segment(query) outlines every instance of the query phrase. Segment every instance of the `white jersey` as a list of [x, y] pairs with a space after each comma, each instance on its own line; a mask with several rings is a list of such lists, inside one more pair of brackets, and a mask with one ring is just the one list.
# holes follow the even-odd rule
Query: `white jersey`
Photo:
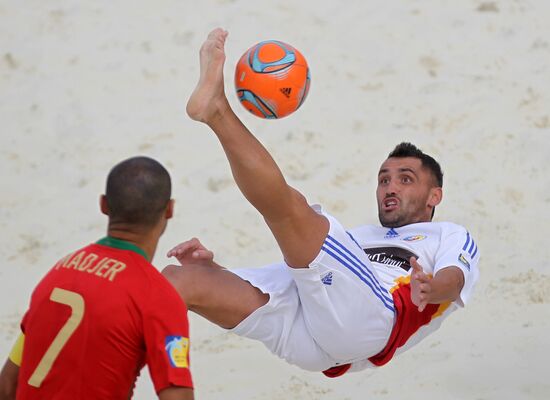
[[[412, 346], [437, 329], [443, 320], [460, 307], [464, 306], [471, 296], [474, 287], [478, 279], [479, 273], [477, 266], [480, 254], [477, 244], [467, 230], [461, 226], [448, 222], [426, 222], [407, 225], [399, 228], [388, 228], [372, 225], [361, 226], [348, 231], [351, 236], [364, 251], [376, 271], [381, 283], [392, 293], [400, 284], [410, 280], [410, 257], [416, 257], [426, 274], [435, 275], [439, 270], [451, 266], [457, 267], [464, 273], [464, 285], [457, 300], [451, 304], [444, 305], [435, 313], [430, 322], [422, 326], [407, 339], [405, 343], [398, 348], [394, 355], [401, 353]], [[368, 360], [352, 365], [352, 370], [362, 369], [371, 365]]]
[[450, 266], [455, 266], [463, 270], [465, 281], [459, 299], [456, 303], [462, 307], [468, 301], [479, 274], [477, 267], [479, 252], [477, 245], [465, 228], [456, 224], [448, 222], [429, 222], [412, 224], [399, 228], [388, 228], [372, 225], [361, 226], [348, 231], [365, 252], [378, 273], [379, 277], [389, 290], [394, 287], [397, 279], [410, 274], [409, 258], [413, 255], [422, 267], [425, 273], [435, 275], [440, 269]]

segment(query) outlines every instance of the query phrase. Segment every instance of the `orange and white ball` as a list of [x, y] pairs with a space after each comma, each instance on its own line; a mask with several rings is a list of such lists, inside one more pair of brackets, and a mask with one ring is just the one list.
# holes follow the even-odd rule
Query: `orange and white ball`
[[235, 86], [238, 97], [242, 105], [253, 114], [261, 118], [272, 119], [282, 118], [296, 111], [303, 103], [308, 93], [311, 79], [307, 62], [303, 55], [295, 48], [285, 43], [274, 40], [268, 40], [256, 44], [246, 51], [237, 63], [235, 74]]

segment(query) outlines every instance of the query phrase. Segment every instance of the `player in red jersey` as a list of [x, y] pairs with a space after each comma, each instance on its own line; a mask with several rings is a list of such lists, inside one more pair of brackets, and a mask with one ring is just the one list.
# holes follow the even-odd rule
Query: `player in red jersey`
[[147, 363], [156, 392], [161, 400], [193, 399], [193, 387], [189, 365], [189, 331], [186, 305], [170, 284], [151, 264], [159, 239], [173, 213], [170, 176], [164, 167], [156, 161], [145, 157], [135, 157], [121, 162], [112, 169], [107, 180], [106, 194], [100, 197], [101, 211], [109, 217], [107, 237], [69, 254], [56, 263], [34, 290], [28, 310], [21, 323], [22, 335], [0, 374], [0, 400], [13, 398], [22, 399], [126, 399], [131, 398], [136, 379], [143, 366]]

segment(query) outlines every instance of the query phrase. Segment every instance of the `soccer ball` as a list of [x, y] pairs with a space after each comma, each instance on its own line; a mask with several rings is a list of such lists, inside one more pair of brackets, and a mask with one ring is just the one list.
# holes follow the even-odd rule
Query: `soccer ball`
[[282, 118], [296, 111], [303, 103], [308, 93], [311, 79], [309, 69], [305, 58], [297, 49], [283, 42], [274, 40], [268, 40], [256, 44], [246, 51], [238, 61], [235, 73], [235, 85], [237, 94], [241, 104], [249, 111], [260, 118], [273, 119]]

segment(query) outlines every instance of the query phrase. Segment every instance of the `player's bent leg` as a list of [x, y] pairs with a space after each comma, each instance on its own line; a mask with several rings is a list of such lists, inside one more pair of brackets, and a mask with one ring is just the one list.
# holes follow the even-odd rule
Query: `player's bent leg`
[[287, 214], [277, 218], [269, 218], [264, 215], [265, 220], [273, 234], [284, 256], [285, 261], [291, 268], [307, 268], [319, 252], [325, 239], [329, 229], [329, 223], [325, 216], [321, 214], [315, 209], [308, 204], [304, 196], [291, 187], [292, 198], [292, 204], [287, 207]]
[[185, 267], [170, 265], [163, 269], [162, 273], [172, 284], [186, 303], [189, 309], [223, 328], [230, 329], [236, 326], [257, 309], [268, 302], [269, 296], [226, 269], [200, 265], [186, 265]]

